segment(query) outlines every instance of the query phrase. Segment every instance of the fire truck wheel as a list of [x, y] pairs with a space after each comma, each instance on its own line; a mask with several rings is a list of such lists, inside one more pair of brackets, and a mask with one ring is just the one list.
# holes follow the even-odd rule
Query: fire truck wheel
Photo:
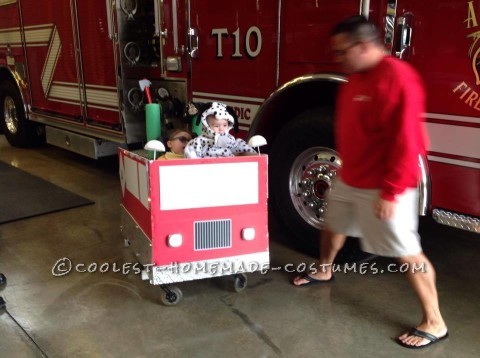
[[[270, 153], [271, 160], [270, 185], [272, 194], [273, 208], [277, 218], [293, 235], [295, 246], [309, 255], [317, 256], [319, 251], [319, 231], [323, 226], [323, 219], [326, 209], [325, 196], [330, 188], [331, 182], [341, 164], [341, 158], [335, 150], [333, 127], [333, 109], [326, 107], [321, 107], [301, 113], [297, 116], [284, 127], [275, 140]], [[373, 257], [359, 249], [358, 240], [349, 237], [346, 244], [337, 257], [337, 263], [362, 261]]]
[[169, 286], [168, 289], [162, 292], [161, 301], [164, 305], [169, 306], [175, 305], [179, 303], [183, 298], [183, 294], [181, 290], [176, 286]]
[[248, 282], [246, 274], [242, 274], [236, 274], [234, 280], [234, 289], [236, 293], [243, 291], [247, 286]]
[[20, 147], [29, 147], [41, 144], [44, 142], [44, 129], [41, 125], [28, 121], [25, 114], [24, 105], [20, 94], [13, 82], [8, 81], [0, 84], [0, 126], [9, 143], [13, 146]]

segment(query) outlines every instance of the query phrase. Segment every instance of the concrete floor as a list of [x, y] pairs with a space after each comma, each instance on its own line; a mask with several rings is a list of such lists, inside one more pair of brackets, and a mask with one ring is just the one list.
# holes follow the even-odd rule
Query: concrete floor
[[[282, 270], [250, 274], [248, 288], [240, 293], [233, 292], [231, 280], [226, 277], [180, 284], [185, 299], [178, 306], [168, 307], [160, 304], [161, 289], [141, 280], [139, 276], [112, 272], [102, 273], [72, 273], [62, 277], [52, 276], [52, 268], [57, 260], [67, 257], [75, 264], [132, 262], [128, 250], [124, 248], [119, 228], [120, 187], [115, 159], [93, 161], [53, 147], [20, 150], [9, 146], [0, 135], [0, 160], [11, 164], [96, 202], [92, 205], [0, 225], [0, 271], [7, 276], [8, 284], [1, 294], [7, 302], [7, 309], [0, 311], [0, 357], [317, 357], [365, 357], [418, 356], [417, 352], [400, 347], [390, 339], [418, 322], [421, 313], [405, 279], [401, 274], [337, 273], [335, 282], [329, 285], [295, 288], [290, 284], [293, 274]], [[480, 289], [478, 277], [480, 270], [480, 236], [438, 225], [425, 218], [421, 223], [425, 251], [437, 268], [439, 293], [444, 316], [449, 326], [451, 338], [422, 352], [434, 357], [477, 357], [480, 350]], [[270, 226], [272, 267], [313, 262], [314, 258], [291, 248], [284, 233], [272, 220]], [[378, 269], [386, 268], [391, 260], [380, 258], [373, 262]]]

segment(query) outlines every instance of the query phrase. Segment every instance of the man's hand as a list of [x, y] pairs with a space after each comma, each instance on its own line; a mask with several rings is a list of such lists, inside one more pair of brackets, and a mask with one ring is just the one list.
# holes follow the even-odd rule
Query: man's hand
[[381, 220], [387, 220], [392, 218], [394, 214], [396, 207], [396, 202], [392, 201], [383, 200], [380, 196], [375, 203], [374, 208], [374, 210], [375, 216]]

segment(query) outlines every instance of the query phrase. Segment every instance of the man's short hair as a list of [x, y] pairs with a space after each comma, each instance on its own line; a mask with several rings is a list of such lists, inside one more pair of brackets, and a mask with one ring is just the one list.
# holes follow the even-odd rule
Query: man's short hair
[[376, 44], [381, 44], [380, 35], [378, 29], [362, 15], [357, 15], [348, 18], [337, 24], [333, 29], [331, 33], [331, 36], [342, 34], [347, 34], [348, 38], [353, 42], [373, 42]]

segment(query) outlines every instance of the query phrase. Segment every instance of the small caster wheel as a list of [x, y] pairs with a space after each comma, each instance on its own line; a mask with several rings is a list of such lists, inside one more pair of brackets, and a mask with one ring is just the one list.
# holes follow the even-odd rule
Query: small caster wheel
[[166, 288], [165, 288], [163, 293], [161, 297], [161, 301], [164, 305], [169, 306], [175, 305], [179, 303], [182, 300], [183, 296], [182, 292], [178, 287], [174, 286]]
[[235, 275], [234, 284], [234, 289], [236, 293], [243, 291], [247, 286], [247, 277], [246, 275], [242, 273], [243, 274], [237, 274]]

